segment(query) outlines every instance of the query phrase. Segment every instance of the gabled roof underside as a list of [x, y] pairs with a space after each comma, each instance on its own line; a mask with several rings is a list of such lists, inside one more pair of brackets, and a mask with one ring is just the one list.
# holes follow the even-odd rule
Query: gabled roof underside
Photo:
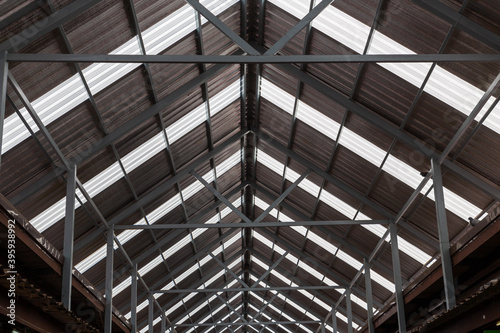
[[[466, 131], [455, 143], [454, 136], [500, 72], [500, 62], [401, 63], [223, 64], [136, 64], [40, 62], [10, 62], [9, 70], [26, 96], [24, 102], [12, 83], [8, 85], [0, 177], [0, 191], [59, 251], [63, 251], [66, 186], [65, 163], [54, 149], [57, 145], [66, 161], [76, 162], [78, 180], [102, 216], [97, 215], [80, 187], [77, 191], [74, 262], [76, 269], [103, 294], [105, 288], [106, 238], [102, 220], [114, 225], [243, 223], [242, 214], [254, 222], [286, 189], [294, 188], [261, 222], [273, 222], [395, 219], [431, 168], [431, 160], [406, 138], [425, 144], [436, 157], [446, 150], [443, 178], [449, 237], [453, 245], [471, 230], [468, 218], [484, 220], [498, 203], [491, 193], [471, 183], [448, 166], [453, 165], [488, 186], [498, 189], [500, 182], [500, 106], [491, 108], [500, 92], [496, 88]], [[348, 224], [331, 226], [289, 226], [246, 229], [234, 228], [115, 230], [118, 240], [151, 290], [185, 290], [181, 293], [154, 294], [177, 332], [315, 332], [339, 299], [377, 247], [372, 264], [373, 312], [385, 312], [395, 299], [390, 236], [378, 246], [389, 224]], [[82, 54], [215, 55], [243, 54], [238, 45], [202, 16], [197, 29], [197, 13], [186, 1], [105, 0], [49, 33], [19, 49], [15, 53]], [[499, 46], [420, 7], [417, 1], [359, 1], [335, 0], [281, 49], [277, 55], [434, 54], [498, 54]], [[310, 2], [277, 0], [259, 1], [207, 0], [199, 2], [259, 52], [268, 50], [310, 11]], [[439, 236], [432, 179], [398, 220], [398, 240], [403, 288], [439, 265]], [[41, 3], [13, 22], [6, 19], [32, 5], [37, 1], [12, 1], [0, 5], [0, 16], [7, 25], [0, 28], [3, 41], [73, 2], [55, 0]], [[496, 36], [500, 35], [500, 8], [496, 2], [471, 0], [465, 3], [449, 0], [441, 2]], [[131, 318], [131, 266], [117, 249], [114, 264], [113, 305], [127, 319]], [[361, 277], [351, 289], [353, 328], [366, 330], [367, 304], [365, 284]], [[138, 288], [138, 327], [141, 333], [148, 330], [148, 295]], [[347, 312], [344, 300], [337, 309], [338, 329], [347, 332]], [[47, 139], [26, 109], [32, 105], [54, 142]], [[225, 205], [197, 176], [227, 198], [232, 207]], [[298, 286], [341, 286], [337, 289], [299, 290]], [[155, 331], [160, 329], [161, 317], [155, 314]], [[121, 133], [108, 144], [100, 145], [114, 133]], [[236, 291], [249, 286], [262, 288], [256, 291]], [[392, 133], [397, 130], [405, 135], [396, 138]], [[239, 322], [230, 328], [221, 323]]]

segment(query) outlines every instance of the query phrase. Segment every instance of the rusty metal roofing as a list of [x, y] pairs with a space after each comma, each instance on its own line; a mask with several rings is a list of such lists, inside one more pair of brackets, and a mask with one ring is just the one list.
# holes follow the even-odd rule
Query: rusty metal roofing
[[[457, 141], [454, 137], [500, 72], [500, 62], [396, 63], [229, 64], [9, 62], [9, 71], [19, 86], [8, 84], [0, 178], [0, 191], [58, 251], [63, 251], [66, 186], [65, 160], [76, 164], [81, 188], [77, 190], [74, 266], [89, 282], [105, 293], [106, 240], [104, 223], [123, 225], [244, 223], [241, 214], [254, 222], [287, 188], [293, 190], [261, 220], [267, 222], [358, 220], [397, 220], [402, 282], [405, 289], [440, 258], [433, 180], [429, 180], [407, 208], [406, 203], [431, 170], [431, 159], [423, 151], [438, 157], [446, 151], [443, 180], [450, 244], [455, 244], [472, 229], [469, 218], [482, 220], [499, 200], [491, 192], [500, 189], [500, 108], [496, 105], [500, 91], [495, 86], [484, 107]], [[354, 282], [351, 293], [354, 330], [367, 330], [366, 291], [363, 279], [364, 259], [371, 258], [374, 315], [384, 314], [394, 301], [394, 281], [388, 224], [345, 224], [347, 225], [202, 229], [115, 230], [117, 238], [151, 290], [192, 290], [184, 293], [158, 293], [154, 296], [177, 332], [224, 332], [223, 323], [244, 323], [233, 327], [233, 332], [315, 332], [336, 305], [339, 331], [348, 331], [344, 288]], [[373, 0], [367, 1], [335, 0], [281, 49], [278, 55], [435, 54], [499, 54], [500, 14], [498, 1], [440, 1], [442, 5], [472, 22], [468, 27], [427, 6], [428, 1]], [[10, 49], [9, 53], [36, 54], [242, 55], [238, 44], [184, 1], [103, 0], [33, 41]], [[200, 0], [231, 32], [240, 36], [259, 52], [267, 51], [320, 1], [280, 0]], [[77, 4], [73, 1], [0, 1], [0, 42], [11, 42], [31, 26], [43, 29], [51, 14]], [[128, 321], [131, 317], [131, 266], [117, 249], [114, 267], [113, 305]], [[138, 290], [138, 331], [148, 331], [148, 296], [146, 290]], [[338, 286], [333, 290], [270, 291], [265, 287]], [[26, 109], [33, 108], [49, 134], [43, 132]], [[255, 284], [263, 290], [247, 292], [234, 290]], [[154, 331], [160, 331], [161, 317], [155, 308]], [[225, 196], [231, 205], [225, 205], [213, 190]], [[498, 38], [480, 37], [482, 30]], [[198, 175], [212, 188], [203, 186]], [[198, 82], [202, 73], [209, 78]]]

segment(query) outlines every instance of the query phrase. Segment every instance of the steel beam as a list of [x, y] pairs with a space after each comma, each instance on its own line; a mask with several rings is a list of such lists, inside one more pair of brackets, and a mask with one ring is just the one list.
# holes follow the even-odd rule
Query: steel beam
[[131, 331], [132, 333], [136, 333], [138, 331], [137, 322], [137, 275], [138, 269], [137, 264], [134, 264], [132, 269], [131, 280], [131, 302], [130, 306], [131, 310], [131, 317], [130, 321], [131, 325]]
[[154, 298], [152, 293], [150, 293], [148, 297], [148, 325], [149, 329], [148, 331], [149, 333], [153, 333], [154, 332], [153, 327], [154, 306], [153, 308], [154, 303], [153, 300]]
[[217, 190], [206, 181], [204, 180], [202, 176], [195, 172], [197, 171], [192, 170], [190, 173], [211, 192], [228, 207], [239, 217], [244, 221], [247, 223], [252, 223], [252, 221], [232, 204], [232, 203]]
[[332, 331], [333, 333], [337, 333], [338, 332], [337, 317], [336, 312], [338, 312], [334, 309], [333, 311], [332, 309], [332, 329], [333, 327]]
[[289, 286], [291, 287], [273, 287], [269, 288], [263, 287], [252, 287], [230, 288], [221, 289], [219, 288], [209, 288], [199, 289], [195, 288], [185, 289], [159, 290], [154, 290], [153, 293], [168, 294], [196, 293], [208, 293], [224, 291], [225, 292], [244, 292], [267, 291], [271, 291], [276, 290], [285, 291], [308, 290], [323, 290], [346, 289], [342, 286], [303, 286], [295, 287]]
[[287, 251], [285, 251], [262, 275], [252, 284], [251, 288], [258, 286], [260, 282], [264, 280], [281, 262], [285, 259], [289, 252]]
[[312, 21], [315, 18], [335, 0], [323, 0], [317, 5], [306, 15], [298, 22], [282, 37], [263, 54], [266, 55], [274, 55], [280, 51], [286, 44], [304, 28], [308, 26]]
[[443, 273], [443, 279], [447, 310], [449, 310], [456, 305], [455, 290], [450, 249], [449, 237], [443, 188], [441, 168], [438, 160], [433, 159], [431, 162], [433, 173], [434, 190], [437, 224], [438, 224], [439, 244], [441, 257], [441, 261]]
[[239, 36], [231, 29], [205, 7], [197, 0], [184, 0], [188, 3], [197, 11], [207, 19], [211, 23], [225, 35], [235, 43], [243, 50], [247, 53], [253, 55], [259, 55], [260, 53], [247, 43], [244, 39]]
[[229, 268], [225, 263], [220, 260], [210, 252], [207, 253], [212, 257], [212, 259], [215, 261], [222, 267], [226, 270], [226, 272], [233, 276], [236, 280], [240, 282], [245, 288], [250, 288], [241, 278], [230, 269]]
[[352, 315], [353, 315], [352, 310], [351, 293], [350, 289], [346, 289], [345, 295], [347, 316], [347, 332], [349, 333], [353, 333], [353, 327], [352, 322], [353, 324]]
[[309, 169], [308, 169], [285, 191], [260, 215], [255, 219], [254, 223], [258, 223], [262, 221], [269, 213], [285, 199], [293, 189], [294, 189], [310, 174], [311, 170]]
[[375, 333], [375, 330], [373, 322], [373, 298], [371, 278], [371, 270], [369, 261], [366, 258], [364, 262], [365, 278], [366, 301], [367, 305], [367, 320], [369, 333]]
[[104, 333], [112, 333], [112, 319], [113, 313], [112, 309], [113, 285], [113, 275], [114, 253], [114, 233], [113, 229], [110, 229], [107, 234], [107, 255], [106, 259], [105, 284], [105, 298], [106, 296], [105, 305], [105, 314]]
[[102, 0], [89, 0], [87, 1], [76, 1], [71, 3], [54, 13], [50, 15], [42, 21], [38, 22], [0, 44], [0, 50], [5, 50], [11, 52], [15, 52], [46, 34], [55, 29], [59, 26], [73, 19], [83, 13], [90, 8]]
[[63, 265], [62, 288], [61, 296], [63, 305], [68, 311], [72, 311], [71, 304], [72, 288], [73, 266], [73, 250], [74, 238], [75, 216], [76, 181], [77, 167], [72, 165], [68, 173], [67, 179], [66, 198], [66, 209], [64, 231], [64, 242], [63, 253], [64, 261]]
[[393, 265], [393, 270], [396, 299], [397, 312], [399, 332], [402, 333], [406, 333], [406, 323], [404, 305], [403, 291], [400, 262], [399, 251], [397, 236], [397, 228], [395, 224], [391, 223], [389, 228], [390, 232], [391, 240], [391, 249]]
[[51, 54], [41, 53], [31, 54], [9, 53], [7, 56], [7, 61], [12, 62], [59, 62], [70, 63], [74, 62], [83, 63], [158, 63], [181, 64], [292, 64], [301, 63], [299, 64], [319, 63], [418, 63], [441, 62], [500, 62], [500, 54], [379, 54], [372, 54], [362, 55], [358, 54], [348, 55], [280, 55], [282, 56], [256, 54], [252, 55], [139, 55], [97, 54]]
[[227, 223], [205, 224], [192, 224], [188, 223], [184, 224], [162, 224], [140, 225], [115, 225], [115, 230], [160, 230], [183, 229], [211, 229], [240, 228], [258, 228], [281, 227], [310, 226], [327, 226], [350, 225], [372, 225], [374, 224], [385, 225], [389, 224], [389, 220], [337, 220], [333, 221], [305, 221], [283, 222], [263, 222], [257, 223], [253, 222], [247, 223]]
[[166, 316], [164, 312], [162, 312], [161, 317], [161, 328], [160, 333], [166, 333]]
[[6, 61], [7, 53], [6, 51], [0, 51], [0, 169], [1, 167], [1, 158], [2, 152], [3, 136], [4, 128], [5, 110], [7, 98], [6, 91], [7, 86], [8, 68], [8, 62]]
[[281, 321], [259, 322], [247, 322], [213, 323], [200, 323], [188, 324], [184, 324], [172, 325], [175, 327], [200, 327], [223, 326], [234, 326], [241, 325], [239, 326], [247, 325], [256, 326], [265, 325], [269, 326], [270, 325], [285, 325], [308, 324], [317, 324], [322, 322], [318, 321], [308, 320], [310, 321]]
[[459, 29], [467, 33], [498, 51], [500, 51], [500, 36], [494, 33], [477, 23], [464, 16], [446, 5], [438, 1], [428, 0], [411, 0], [416, 4], [427, 10], [433, 14], [447, 21], [452, 24], [456, 24]]

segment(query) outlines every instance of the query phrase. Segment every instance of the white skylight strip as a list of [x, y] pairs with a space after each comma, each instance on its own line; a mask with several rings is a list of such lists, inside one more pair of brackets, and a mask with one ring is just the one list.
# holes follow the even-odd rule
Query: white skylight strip
[[[46, 126], [89, 98], [79, 76], [75, 74], [67, 80], [32, 102], [34, 109]], [[161, 21], [142, 33], [147, 53], [151, 55], [158, 54], [178, 41], [195, 29], [194, 12], [191, 6], [186, 4], [178, 10], [171, 14]], [[93, 95], [97, 93], [141, 65], [140, 63], [128, 64], [96, 63], [82, 70]], [[16, 113], [5, 119], [4, 126], [5, 130], [2, 150], [2, 154], [11, 149], [31, 135]], [[136, 36], [116, 49], [109, 54], [141, 54]], [[235, 3], [235, 0], [225, 1], [206, 1], [206, 5], [214, 15], [218, 15]], [[34, 123], [30, 121], [31, 128], [37, 133], [38, 128], [34, 127]], [[20, 110], [24, 116], [27, 112], [24, 107]]]
[[[426, 92], [468, 116], [480, 99], [484, 92], [466, 81], [440, 67], [436, 66], [428, 82], [424, 88]], [[332, 6], [328, 6], [312, 23], [313, 27], [358, 53], [362, 54], [369, 33], [370, 27]], [[419, 88], [430, 68], [430, 63], [381, 63], [379, 65]], [[375, 30], [368, 54], [414, 54], [416, 53], [379, 32]], [[304, 16], [304, 9], [300, 0], [269, 0], [298, 18]], [[485, 120], [484, 125], [500, 134], [500, 105], [497, 105], [491, 115]], [[492, 96], [475, 120], [479, 120], [494, 100]]]
[[[355, 133], [348, 128], [344, 128], [339, 143], [379, 168], [387, 152]], [[422, 178], [417, 170], [390, 154], [382, 168], [385, 171], [403, 182], [413, 188], [417, 188], [420, 183]], [[482, 210], [460, 196], [446, 189], [447, 193], [447, 209], [466, 220], [471, 216], [477, 216]], [[335, 140], [336, 136], [329, 128], [338, 128], [339, 124], [332, 119], [324, 116], [322, 113], [309, 106], [305, 109], [306, 103], [300, 102], [299, 109], [306, 110], [297, 114], [298, 119], [303, 120], [301, 117], [307, 112], [310, 116], [309, 118], [304, 118], [305, 121], [319, 117], [322, 117], [323, 126], [315, 129], [322, 131], [323, 134]], [[276, 96], [283, 95], [290, 99], [295, 98], [267, 80], [262, 78], [263, 87], [272, 87], [273, 94], [271, 94], [264, 89], [262, 91], [262, 97], [267, 99], [274, 104], [279, 102]], [[273, 165], [273, 171], [277, 172], [279, 165]], [[292, 114], [292, 109], [284, 109], [287, 113]], [[313, 122], [309, 121], [309, 126], [315, 126]], [[432, 200], [434, 196], [428, 196]]]

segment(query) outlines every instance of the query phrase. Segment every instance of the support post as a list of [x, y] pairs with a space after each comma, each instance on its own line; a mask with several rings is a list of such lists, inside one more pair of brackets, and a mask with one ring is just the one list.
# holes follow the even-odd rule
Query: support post
[[365, 288], [366, 292], [367, 314], [367, 321], [368, 325], [369, 333], [375, 333], [375, 331], [373, 321], [373, 299], [371, 279], [371, 270], [369, 261], [365, 258], [364, 262], [365, 276]]
[[332, 321], [333, 333], [337, 333], [338, 331], [337, 320], [336, 311], [334, 307], [332, 310]]
[[347, 318], [348, 320], [347, 325], [348, 333], [353, 333], [352, 316], [352, 308], [351, 297], [351, 293], [350, 289], [346, 289], [346, 298], [345, 296], [346, 304]]
[[6, 93], [7, 81], [8, 71], [7, 52], [5, 51], [0, 51], [0, 168], [1, 166], [1, 159], [3, 139], [3, 133], [5, 113], [6, 99]]
[[154, 304], [153, 295], [154, 294], [150, 293], [148, 299], [149, 299], [148, 306], [148, 322], [149, 328], [148, 332], [151, 333], [153, 333], [153, 320]]
[[138, 331], [137, 324], [137, 267], [137, 263], [133, 265], [131, 280], [132, 278], [131, 285], [131, 331], [132, 333], [136, 333]]
[[398, 243], [397, 236], [397, 231], [395, 223], [390, 223], [391, 248], [393, 265], [394, 279], [396, 298], [397, 313], [399, 330], [400, 333], [406, 333], [406, 323], [404, 305], [404, 301], [402, 289], [402, 281], [400, 263]]
[[161, 333], [166, 333], [166, 318], [165, 313], [162, 309], [161, 320]]
[[441, 168], [438, 160], [431, 159], [433, 174], [434, 189], [436, 212], [438, 227], [440, 252], [443, 274], [443, 278], [445, 294], [447, 310], [451, 309], [456, 305], [455, 290], [453, 277], [452, 266], [450, 251], [449, 236], [444, 198], [442, 178]]
[[66, 208], [64, 232], [64, 240], [63, 257], [64, 257], [62, 277], [62, 302], [64, 307], [71, 312], [72, 274], [73, 270], [73, 256], [74, 234], [75, 216], [76, 184], [77, 165], [72, 165], [68, 173], [67, 177], [66, 200]]
[[104, 333], [112, 333], [112, 301], [113, 279], [113, 268], [114, 246], [114, 231], [112, 227], [108, 230], [107, 237], [107, 252], [106, 263], [105, 286], [105, 296], [106, 300], [105, 307], [105, 320]]

